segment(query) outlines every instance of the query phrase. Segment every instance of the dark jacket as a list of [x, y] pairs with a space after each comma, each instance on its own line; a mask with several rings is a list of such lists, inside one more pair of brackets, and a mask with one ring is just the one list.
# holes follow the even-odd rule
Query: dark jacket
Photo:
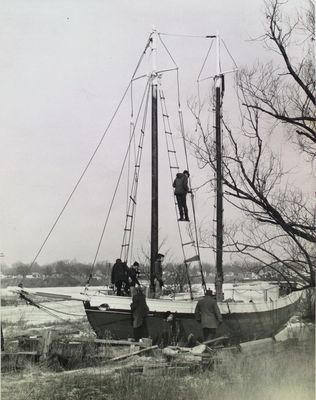
[[127, 281], [128, 279], [128, 269], [126, 263], [124, 263], [121, 261], [115, 263], [112, 269], [111, 277], [111, 281], [114, 285], [115, 284], [119, 281]]
[[138, 280], [139, 271], [135, 268], [133, 266], [131, 267], [130, 267], [128, 271], [131, 282], [131, 285], [134, 286], [135, 286], [135, 284], [141, 285], [140, 284]]
[[185, 174], [181, 173], [177, 173], [176, 177], [173, 183], [173, 187], [175, 188], [174, 193], [176, 195], [186, 194], [189, 192], [188, 183], [188, 178]]
[[131, 305], [131, 309], [133, 321], [133, 328], [137, 328], [141, 326], [144, 322], [147, 315], [149, 311], [144, 294], [140, 293], [136, 293], [133, 297]]
[[195, 316], [197, 320], [201, 322], [201, 328], [211, 328], [216, 329], [222, 321], [222, 317], [219, 308], [215, 299], [208, 295], [207, 295], [198, 301], [195, 311]]
[[162, 263], [161, 259], [156, 259], [154, 263], [154, 275], [157, 280], [161, 280], [162, 278]]

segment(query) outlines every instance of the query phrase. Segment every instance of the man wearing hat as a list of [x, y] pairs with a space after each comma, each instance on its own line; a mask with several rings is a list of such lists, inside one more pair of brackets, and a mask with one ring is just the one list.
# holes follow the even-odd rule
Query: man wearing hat
[[222, 316], [216, 301], [213, 297], [213, 293], [212, 290], [207, 289], [203, 298], [199, 300], [196, 306], [195, 313], [195, 317], [197, 321], [201, 323], [203, 334], [203, 338], [204, 342], [215, 338], [217, 329], [222, 322]]
[[132, 322], [134, 337], [135, 341], [139, 341], [139, 339], [148, 337], [148, 331], [146, 318], [149, 311], [146, 301], [145, 295], [140, 287], [135, 287], [135, 293], [132, 298], [131, 309]]
[[179, 221], [189, 221], [188, 210], [186, 202], [186, 199], [187, 193], [192, 193], [189, 189], [188, 184], [189, 172], [186, 170], [184, 170], [183, 173], [177, 173], [176, 177], [173, 183], [174, 191], [175, 196], [176, 196], [178, 208], [179, 210], [179, 217], [180, 215]]

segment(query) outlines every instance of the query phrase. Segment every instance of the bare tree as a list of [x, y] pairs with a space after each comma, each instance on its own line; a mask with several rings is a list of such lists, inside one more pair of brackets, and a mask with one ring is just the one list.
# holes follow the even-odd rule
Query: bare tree
[[[260, 38], [265, 46], [279, 55], [280, 66], [270, 62], [263, 64], [258, 64], [251, 69], [245, 68], [240, 71], [237, 77], [238, 94], [242, 105], [242, 123], [239, 129], [233, 129], [223, 120], [225, 138], [224, 147], [223, 181], [225, 189], [225, 200], [241, 211], [246, 218], [244, 222], [226, 231], [225, 251], [237, 252], [251, 258], [260, 264], [257, 272], [269, 269], [275, 271], [284, 279], [291, 283], [297, 281], [301, 288], [315, 286], [315, 201], [307, 196], [299, 186], [289, 181], [289, 173], [283, 169], [281, 156], [276, 154], [270, 146], [268, 138], [281, 132], [286, 132], [299, 147], [308, 166], [313, 167], [308, 159], [315, 157], [316, 141], [314, 105], [315, 101], [315, 87], [312, 43], [314, 38], [311, 26], [314, 17], [312, 2], [305, 18], [298, 16], [294, 22], [285, 19], [281, 12], [284, 5], [277, 0], [269, 0], [266, 5], [267, 32]], [[212, 131], [201, 122], [201, 109], [190, 107], [196, 118], [200, 134], [199, 141], [191, 141], [202, 168], [210, 167], [214, 172], [216, 165]], [[300, 52], [295, 54], [295, 47], [300, 44]]]
[[181, 292], [182, 292], [187, 288], [188, 284], [188, 278], [185, 265], [184, 264], [174, 263], [169, 263], [165, 266], [164, 271], [165, 269], [165, 275], [166, 279], [165, 280], [166, 284], [172, 286], [173, 288], [174, 293]]
[[297, 15], [296, 20], [291, 20], [282, 13], [283, 7], [286, 3], [278, 0], [268, 0], [265, 4], [265, 15], [268, 26], [264, 35], [256, 40], [261, 40], [266, 48], [278, 54], [280, 62], [278, 66], [274, 63], [260, 64], [250, 70], [245, 68], [239, 75], [238, 84], [243, 96], [243, 105], [254, 110], [260, 110], [263, 114], [273, 118], [277, 123], [286, 124], [286, 129], [295, 144], [299, 145], [300, 149], [314, 158], [316, 147], [315, 118], [315, 76], [314, 53], [314, 34], [315, 24], [314, 7], [312, 1], [307, 1], [308, 8], [303, 15]]

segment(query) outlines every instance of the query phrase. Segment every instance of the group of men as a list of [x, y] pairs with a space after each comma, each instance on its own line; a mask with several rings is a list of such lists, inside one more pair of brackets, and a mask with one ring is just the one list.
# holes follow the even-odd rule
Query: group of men
[[[218, 327], [223, 321], [219, 308], [211, 290], [206, 290], [205, 296], [197, 302], [195, 310], [195, 318], [201, 325], [204, 343], [214, 338], [215, 338]], [[132, 299], [131, 308], [132, 323], [135, 341], [139, 341], [139, 338], [148, 337], [147, 318], [149, 311], [146, 301], [146, 298], [141, 288], [142, 287], [137, 287]]]
[[[123, 295], [122, 288], [125, 293], [129, 295], [130, 288], [139, 285], [138, 277], [139, 273], [139, 263], [135, 262], [129, 269], [127, 264], [120, 259], [117, 259], [112, 270], [111, 281], [116, 287], [118, 297], [119, 296]], [[173, 183], [174, 191], [179, 212], [179, 221], [190, 221], [188, 213], [188, 209], [186, 199], [187, 194], [193, 192], [189, 189], [188, 180], [190, 175], [188, 171], [184, 169], [183, 173], [177, 173], [176, 177]], [[159, 284], [160, 291], [164, 284], [162, 278], [162, 269], [161, 264], [165, 255], [159, 253], [155, 261], [154, 268], [154, 280], [156, 281], [151, 283], [153, 293], [157, 292], [155, 282]]]
[[[139, 268], [139, 263], [135, 262], [129, 269], [126, 262], [124, 262], [120, 259], [116, 259], [116, 261], [112, 269], [111, 278], [111, 282], [116, 288], [116, 292], [117, 296], [129, 295], [131, 287], [140, 286], [140, 283], [138, 279], [140, 273]], [[162, 263], [164, 258], [164, 254], [158, 253], [154, 265], [153, 277], [154, 281], [152, 283], [151, 287], [153, 295], [164, 286], [164, 283], [162, 277]], [[156, 288], [157, 285], [158, 290]]]
[[139, 262], [134, 262], [130, 269], [125, 261], [124, 263], [121, 259], [117, 259], [112, 269], [111, 278], [111, 283], [115, 285], [116, 289], [117, 296], [122, 296], [124, 293], [128, 295], [131, 287], [135, 287], [136, 285], [140, 285], [138, 278], [140, 272], [139, 269]]
[[[131, 307], [132, 324], [134, 333], [134, 337], [136, 341], [143, 337], [148, 337], [148, 331], [146, 318], [149, 311], [146, 301], [146, 298], [141, 288], [138, 280], [139, 270], [139, 265], [136, 261], [129, 269], [121, 259], [117, 259], [113, 267], [111, 280], [116, 287], [118, 296], [123, 295], [122, 290], [124, 284], [124, 292], [129, 295], [129, 288], [139, 286], [135, 288], [132, 300]], [[211, 290], [206, 290], [204, 297], [198, 301], [195, 310], [195, 318], [201, 325], [204, 341], [212, 339], [216, 336], [217, 327], [222, 323], [222, 317], [219, 308]], [[183, 173], [177, 173], [176, 177], [173, 183], [174, 193], [176, 197], [179, 214], [179, 221], [190, 221], [186, 199], [187, 194], [193, 192], [189, 189], [188, 180], [190, 175], [188, 171], [184, 169]], [[155, 261], [153, 274], [154, 282], [151, 282], [151, 288], [155, 298], [156, 290], [156, 283], [160, 290], [164, 284], [162, 278], [162, 262], [165, 256], [159, 253]]]

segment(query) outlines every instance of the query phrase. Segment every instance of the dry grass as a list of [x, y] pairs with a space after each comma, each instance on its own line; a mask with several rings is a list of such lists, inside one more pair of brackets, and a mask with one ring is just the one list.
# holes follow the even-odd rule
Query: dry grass
[[234, 358], [228, 357], [216, 371], [209, 376], [205, 376], [206, 379], [201, 387], [200, 396], [200, 400], [210, 399], [209, 393], [212, 393], [212, 399], [233, 400], [307, 400], [315, 398], [315, 368], [314, 343], [310, 343], [306, 346], [295, 348], [290, 348], [281, 353], [273, 354], [265, 354], [255, 357], [240, 355]]
[[[87, 360], [86, 366], [91, 368], [58, 373], [54, 372], [56, 366], [48, 363], [37, 364], [27, 363], [24, 369], [18, 372], [2, 375], [1, 400], [117, 400], [269, 400], [315, 400], [315, 358], [314, 339], [288, 348], [278, 353], [270, 353], [257, 356], [247, 356], [243, 354], [225, 356], [219, 364], [212, 370], [202, 371], [186, 376], [178, 376], [177, 372], [163, 376], [152, 377], [116, 369], [118, 365], [96, 365], [95, 359]], [[51, 324], [54, 328], [80, 329], [84, 335], [94, 337], [89, 324], [80, 321], [74, 322]], [[5, 326], [5, 335], [11, 337], [25, 332], [26, 327], [23, 319], [17, 324]], [[92, 356], [95, 349], [91, 349]], [[107, 351], [113, 350], [108, 347]]]
[[53, 373], [38, 366], [30, 365], [21, 372], [14, 375], [6, 375], [2, 377], [2, 400], [99, 400], [103, 399], [138, 400], [249, 400], [311, 400], [315, 398], [314, 368], [314, 343], [309, 343], [302, 346], [289, 348], [280, 353], [262, 355], [255, 357], [245, 356], [241, 354], [236, 356], [226, 356], [218, 366], [212, 371], [207, 371], [184, 377], [179, 376], [175, 373], [171, 375], [150, 377], [124, 371], [116, 371], [114, 366], [100, 366], [83, 370], [61, 373]]

